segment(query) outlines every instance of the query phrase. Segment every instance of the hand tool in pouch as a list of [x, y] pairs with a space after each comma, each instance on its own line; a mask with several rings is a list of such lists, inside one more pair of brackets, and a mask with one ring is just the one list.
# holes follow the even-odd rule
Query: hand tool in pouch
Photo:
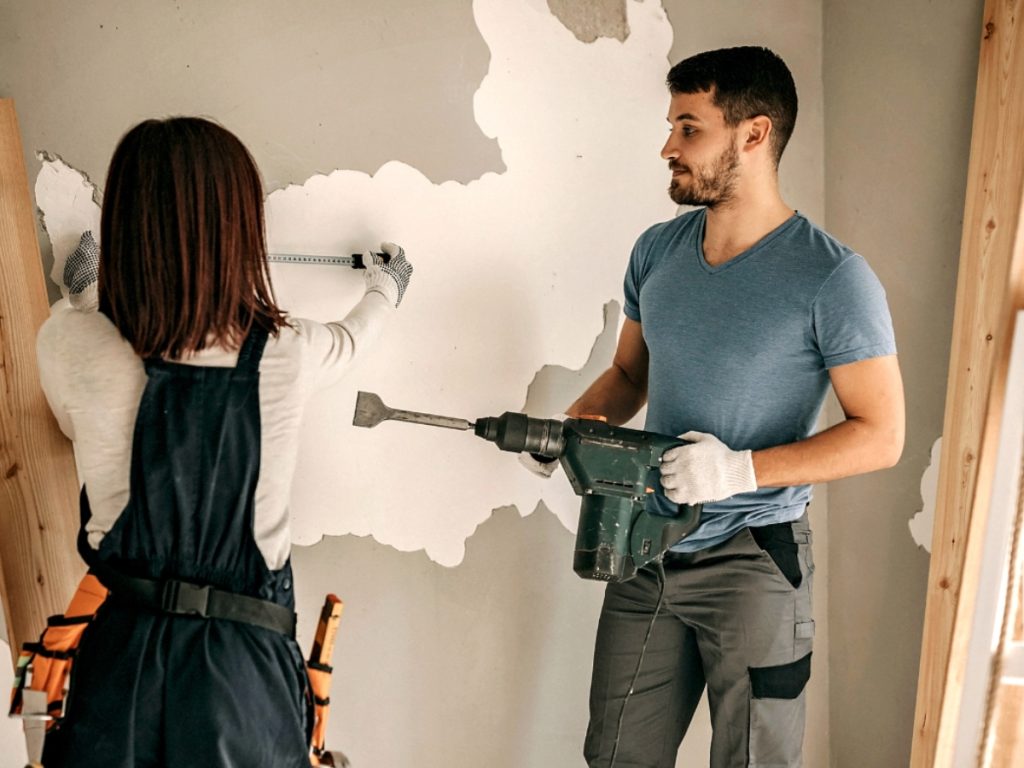
[[64, 614], [49, 617], [45, 628], [38, 641], [24, 643], [16, 667], [11, 696], [9, 716], [23, 719], [30, 768], [40, 766], [45, 733], [58, 725], [64, 715], [72, 667], [82, 635], [109, 593], [94, 574], [90, 572], [82, 578]]
[[306, 666], [314, 705], [315, 720], [311, 740], [310, 763], [314, 766], [330, 766], [334, 768], [347, 768], [351, 764], [342, 752], [325, 750], [326, 729], [330, 708], [329, 693], [333, 668], [330, 663], [343, 607], [342, 601], [335, 595], [327, 594], [318, 623], [311, 652]]

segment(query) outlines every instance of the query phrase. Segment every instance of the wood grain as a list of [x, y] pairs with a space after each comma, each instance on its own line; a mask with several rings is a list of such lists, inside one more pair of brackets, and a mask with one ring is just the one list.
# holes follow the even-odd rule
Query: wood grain
[[911, 761], [913, 768], [947, 766], [951, 762], [972, 616], [978, 584], [981, 545], [987, 517], [1009, 357], [1013, 312], [1022, 306], [1024, 262], [1020, 232], [1024, 182], [1024, 23], [1021, 0], [987, 0], [984, 13], [965, 209], [939, 479]]
[[0, 586], [13, 656], [22, 642], [40, 634], [47, 616], [63, 610], [84, 570], [74, 546], [78, 520], [77, 477], [70, 443], [60, 432], [40, 389], [35, 351], [35, 337], [49, 310], [22, 147], [13, 100], [0, 98], [0, 570]]

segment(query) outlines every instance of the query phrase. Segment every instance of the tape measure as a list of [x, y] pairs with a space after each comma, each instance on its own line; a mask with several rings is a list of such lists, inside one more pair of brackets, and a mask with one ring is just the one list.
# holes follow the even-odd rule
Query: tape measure
[[[365, 254], [354, 254], [350, 256], [273, 253], [267, 253], [267, 261], [274, 263], [346, 266], [355, 269], [366, 269]], [[390, 255], [386, 253], [376, 253], [375, 255], [383, 260], [386, 265], [390, 259]]]

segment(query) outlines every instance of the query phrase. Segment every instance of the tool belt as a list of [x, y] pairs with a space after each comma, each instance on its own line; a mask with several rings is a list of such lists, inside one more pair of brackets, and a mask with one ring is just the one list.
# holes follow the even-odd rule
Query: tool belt
[[[294, 637], [295, 614], [284, 606], [260, 599], [175, 580], [160, 581], [126, 576], [100, 564], [94, 566], [82, 579], [64, 614], [49, 617], [38, 642], [24, 642], [18, 661], [13, 682], [9, 716], [46, 721], [46, 730], [53, 728], [63, 716], [73, 666], [82, 635], [106, 599], [123, 601], [135, 607], [169, 614], [224, 619], [252, 624]], [[325, 749], [326, 728], [330, 706], [329, 692], [332, 672], [327, 652], [320, 663], [309, 659], [306, 664], [315, 719], [311, 736], [311, 765], [316, 766], [335, 766], [348, 765], [343, 756]]]
[[273, 602], [210, 587], [172, 579], [156, 580], [124, 575], [99, 562], [91, 569], [110, 591], [112, 600], [157, 613], [229, 620], [254, 625], [294, 637], [296, 620], [295, 613], [287, 607]]

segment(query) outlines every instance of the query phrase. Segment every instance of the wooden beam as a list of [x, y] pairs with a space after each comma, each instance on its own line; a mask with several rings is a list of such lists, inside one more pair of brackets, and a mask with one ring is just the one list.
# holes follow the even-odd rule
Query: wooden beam
[[967, 649], [978, 584], [981, 545], [987, 517], [1009, 357], [1013, 314], [1024, 305], [1024, 239], [1021, 235], [1024, 174], [1024, 9], [1020, 0], [987, 0], [984, 13], [950, 364], [947, 388], [943, 443], [921, 659], [911, 763], [913, 768], [948, 766], [952, 758]]
[[49, 310], [36, 231], [36, 225], [13, 100], [0, 98], [0, 340], [0, 560], [2, 596], [12, 653], [16, 655], [21, 643], [40, 634], [47, 616], [63, 610], [85, 568], [75, 550], [78, 517], [77, 476], [70, 442], [61, 434], [40, 389], [34, 339]]
[[1020, 768], [1024, 763], [1024, 687], [1018, 686], [1000, 685], [996, 695], [993, 750], [988, 764], [989, 768]]

